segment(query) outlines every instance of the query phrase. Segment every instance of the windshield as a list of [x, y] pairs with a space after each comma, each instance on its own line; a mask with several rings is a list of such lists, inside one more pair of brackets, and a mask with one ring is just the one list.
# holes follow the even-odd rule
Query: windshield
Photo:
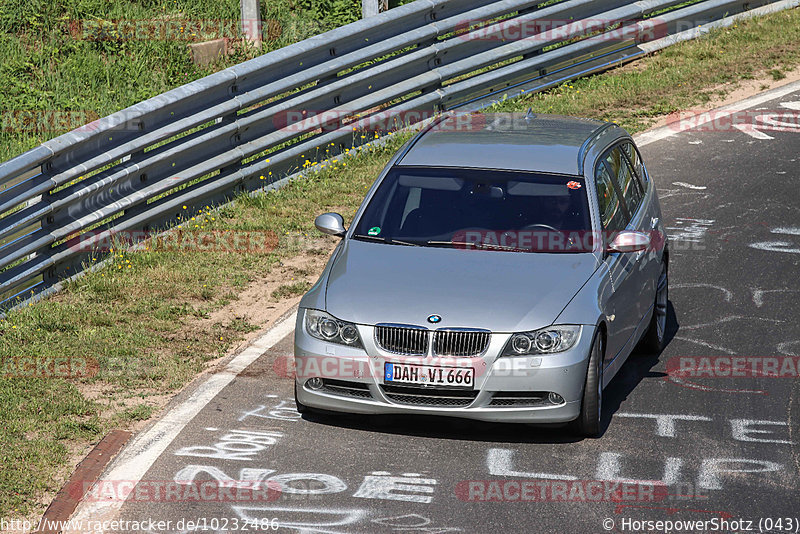
[[584, 252], [592, 250], [590, 214], [583, 177], [524, 172], [477, 169], [394, 167], [382, 182], [357, 223], [353, 236], [357, 239], [404, 245], [457, 247], [532, 252]]

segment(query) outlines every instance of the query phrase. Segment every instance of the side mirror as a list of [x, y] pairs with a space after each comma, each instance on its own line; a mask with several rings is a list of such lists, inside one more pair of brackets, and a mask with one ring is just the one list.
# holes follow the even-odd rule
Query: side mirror
[[315, 227], [321, 232], [325, 234], [339, 237], [343, 237], [346, 233], [346, 229], [344, 226], [344, 219], [339, 213], [325, 213], [316, 217], [315, 222]]
[[636, 252], [647, 250], [651, 244], [650, 236], [645, 233], [636, 231], [623, 231], [618, 233], [612, 242], [608, 244], [606, 250], [613, 253], [617, 252], [621, 253]]

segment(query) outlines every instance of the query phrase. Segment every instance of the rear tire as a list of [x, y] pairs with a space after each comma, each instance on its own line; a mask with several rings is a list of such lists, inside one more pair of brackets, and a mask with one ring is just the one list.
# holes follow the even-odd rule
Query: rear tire
[[647, 331], [643, 337], [641, 343], [641, 348], [648, 353], [653, 353], [658, 354], [663, 350], [664, 346], [667, 317], [668, 291], [668, 268], [666, 262], [662, 262], [660, 275], [657, 281], [656, 293], [652, 316]]
[[590, 351], [590, 356], [581, 404], [580, 414], [572, 423], [574, 432], [583, 437], [595, 438], [601, 435], [602, 402], [603, 392], [603, 359], [604, 351], [602, 333], [597, 329]]

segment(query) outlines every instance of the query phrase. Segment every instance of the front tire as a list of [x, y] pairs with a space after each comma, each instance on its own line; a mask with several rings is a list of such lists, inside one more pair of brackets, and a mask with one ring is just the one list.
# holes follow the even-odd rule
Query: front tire
[[580, 413], [577, 419], [573, 421], [573, 429], [579, 436], [594, 438], [601, 436], [602, 401], [603, 397], [603, 361], [604, 350], [602, 334], [598, 328], [592, 344], [582, 400]]
[[645, 352], [659, 354], [664, 347], [667, 318], [668, 292], [668, 268], [666, 262], [662, 262], [660, 275], [657, 281], [654, 307], [650, 323], [647, 331], [642, 339], [641, 346]]

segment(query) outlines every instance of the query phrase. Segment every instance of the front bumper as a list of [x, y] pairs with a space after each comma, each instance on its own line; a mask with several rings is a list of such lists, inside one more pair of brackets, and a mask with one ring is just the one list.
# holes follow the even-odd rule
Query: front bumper
[[[591, 343], [595, 327], [584, 325], [579, 340], [570, 350], [552, 355], [509, 357], [498, 357], [512, 334], [492, 334], [489, 346], [483, 355], [471, 358], [405, 357], [383, 351], [374, 341], [374, 327], [357, 325], [364, 349], [354, 348], [322, 341], [311, 336], [304, 330], [302, 309], [295, 330], [295, 369], [298, 401], [307, 407], [358, 414], [412, 414], [450, 416], [488, 421], [541, 423], [571, 421], [578, 417], [586, 374]], [[421, 365], [471, 367], [476, 371], [474, 388], [423, 387], [384, 383], [384, 363], [410, 363]], [[315, 390], [308, 387], [307, 380], [322, 377], [325, 386]], [[555, 404], [549, 397], [550, 392], [559, 395], [563, 400]]]

